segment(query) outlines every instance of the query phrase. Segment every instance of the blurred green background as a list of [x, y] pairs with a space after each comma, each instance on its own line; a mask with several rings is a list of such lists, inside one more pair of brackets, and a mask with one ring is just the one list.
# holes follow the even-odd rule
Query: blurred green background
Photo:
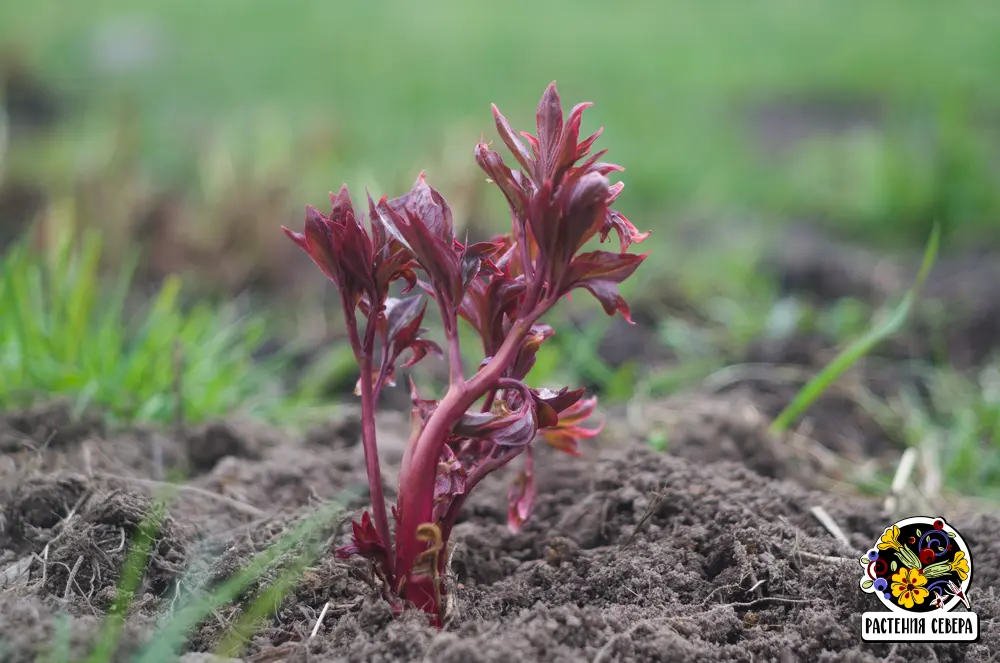
[[[330, 355], [296, 354], [286, 361], [309, 368], [305, 380], [314, 397], [353, 382], [350, 358], [336, 352], [338, 331], [328, 288], [277, 228], [300, 223], [304, 204], [326, 205], [325, 194], [347, 181], [358, 201], [367, 186], [375, 196], [403, 192], [421, 169], [451, 202], [462, 225], [482, 234], [504, 229], [503, 199], [486, 185], [471, 156], [477, 140], [495, 136], [488, 104], [496, 103], [519, 129], [529, 129], [544, 85], [556, 79], [565, 104], [592, 100], [583, 130], [607, 127], [598, 145], [626, 169], [619, 207], [640, 229], [655, 231], [644, 247], [656, 252], [627, 290], [646, 332], [626, 337], [624, 357], [601, 347], [621, 326], [594, 314], [592, 302], [573, 302], [535, 372], [546, 379], [589, 384], [613, 400], [678, 391], [724, 365], [745, 360], [753, 344], [785, 335], [821, 334], [833, 348], [862, 333], [885, 296], [824, 295], [818, 303], [791, 296], [759, 263], [801, 225], [889, 257], [920, 251], [935, 220], [943, 225], [946, 255], [1000, 248], [1000, 4], [969, 0], [951, 2], [883, 1], [629, 2], [351, 2], [230, 0], [43, 1], [0, 4], [0, 48], [6, 116], [0, 150], [0, 242], [7, 243], [32, 223], [40, 224], [49, 263], [59, 263], [62, 228], [96, 230], [102, 237], [101, 265], [114, 276], [135, 248], [143, 251], [131, 289], [149, 295], [174, 273], [184, 274], [188, 287], [166, 314], [196, 355], [222, 322], [184, 323], [185, 301], [214, 299], [297, 342], [335, 348]], [[59, 338], [25, 302], [50, 299], [68, 312], [93, 306], [94, 329], [108, 329], [119, 314], [57, 287], [45, 295], [46, 267], [16, 280], [26, 258], [20, 252], [7, 269], [7, 367], [16, 366], [19, 383], [0, 394], [25, 394], [36, 388], [117, 403], [124, 397], [99, 385], [110, 360], [131, 348], [124, 338], [68, 378], [57, 361], [40, 378], [25, 369], [32, 334]], [[912, 439], [915, 423], [952, 432], [960, 419], [967, 472], [989, 472], [970, 450], [987, 439], [1000, 459], [1000, 408], [973, 371], [991, 365], [983, 353], [959, 366], [935, 336], [932, 363], [934, 397], [896, 412], [894, 437]], [[167, 379], [142, 401], [112, 409], [172, 417]], [[132, 383], [146, 384], [142, 367], [166, 365], [138, 353], [119, 369]], [[227, 371], [256, 365], [257, 347], [227, 356]], [[223, 413], [245, 395], [241, 392], [208, 399]], [[36, 331], [14, 328], [10, 318], [38, 316]], [[89, 313], [66, 313], [84, 335]], [[161, 354], [171, 341], [165, 335], [154, 344]]]
[[[296, 200], [322, 201], [322, 194], [342, 181], [392, 190], [409, 182], [422, 167], [437, 181], [471, 165], [471, 147], [490, 128], [489, 102], [495, 102], [524, 127], [543, 87], [555, 78], [567, 101], [587, 99], [596, 103], [586, 122], [608, 126], [603, 145], [629, 170], [622, 207], [653, 227], [669, 223], [670, 212], [816, 218], [875, 241], [923, 243], [931, 217], [946, 215], [954, 223], [994, 229], [1000, 196], [992, 185], [996, 164], [1000, 6], [982, 2], [799, 2], [788, 0], [745, 2], [507, 2], [496, 5], [453, 1], [373, 3], [235, 0], [119, 2], [6, 2], [0, 10], [0, 35], [9, 52], [18, 53], [67, 94], [77, 131], [91, 139], [126, 113], [135, 120], [142, 161], [158, 182], [189, 184], [196, 178], [191, 154], [213, 141], [223, 141], [238, 160], [285, 171], [295, 184]], [[973, 175], [954, 189], [941, 181]]]

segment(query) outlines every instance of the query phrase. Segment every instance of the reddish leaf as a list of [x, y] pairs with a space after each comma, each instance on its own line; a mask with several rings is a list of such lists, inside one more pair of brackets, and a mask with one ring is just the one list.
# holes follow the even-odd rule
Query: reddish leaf
[[560, 232], [561, 211], [552, 197], [554, 187], [551, 181], [547, 180], [541, 183], [529, 202], [528, 221], [527, 227], [537, 241], [539, 253], [544, 264], [553, 265], [558, 245]]
[[618, 182], [611, 186], [608, 191], [608, 197], [607, 202], [609, 205], [613, 203], [624, 188], [625, 185], [624, 182]]
[[542, 401], [535, 401], [534, 405], [535, 409], [535, 415], [538, 429], [541, 429], [554, 426], [558, 424], [558, 414], [552, 406]]
[[581, 425], [593, 414], [597, 401], [596, 397], [588, 399], [579, 400], [559, 415], [558, 425], [539, 430], [539, 436], [551, 446], [570, 455], [577, 456], [581, 455], [578, 449], [579, 441], [596, 437], [603, 429], [604, 424], [603, 420], [596, 428], [586, 428]]
[[562, 173], [569, 169], [578, 159], [578, 143], [583, 111], [593, 105], [589, 101], [575, 105], [571, 111], [561, 135], [556, 152], [556, 157], [549, 176], [556, 180], [561, 179]]
[[[377, 260], [371, 238], [356, 216], [345, 184], [337, 195], [331, 194], [332, 209], [330, 217], [324, 216], [314, 208], [307, 207], [304, 233], [300, 234], [283, 227], [284, 232], [309, 255], [320, 268], [340, 289], [349, 305], [355, 306], [363, 299], [380, 303], [384, 295], [384, 288], [378, 288], [375, 270]], [[388, 280], [398, 277], [406, 269], [405, 260], [387, 275]]]
[[389, 202], [390, 206], [396, 207], [398, 211], [404, 209], [419, 218], [431, 234], [449, 240], [454, 239], [454, 227], [452, 213], [450, 207], [441, 194], [427, 184], [422, 171], [410, 191], [406, 195]]
[[[593, 171], [606, 176], [613, 172], [625, 171], [623, 167], [618, 164], [598, 162], [592, 166]], [[607, 151], [603, 151], [594, 156], [597, 157], [601, 156]]]
[[491, 262], [490, 258], [501, 246], [492, 242], [481, 242], [465, 246], [456, 241], [456, 249], [459, 251], [462, 271], [462, 282], [463, 290], [467, 289], [470, 284], [484, 269], [491, 274], [500, 274], [495, 265]]
[[351, 543], [335, 550], [336, 557], [343, 559], [356, 555], [372, 560], [384, 570], [387, 566], [388, 552], [380, 537], [368, 512], [366, 510], [362, 515], [362, 519], [360, 524], [356, 521], [352, 522], [353, 535]]
[[402, 299], [392, 298], [387, 299], [385, 305], [385, 314], [387, 322], [387, 336], [390, 343], [399, 335], [402, 330], [408, 326], [416, 319], [418, 327], [426, 309], [426, 304], [422, 297], [418, 295]]
[[607, 214], [607, 202], [610, 183], [606, 177], [598, 173], [588, 173], [575, 182], [561, 197], [563, 218], [559, 241], [564, 248], [563, 254], [571, 257], [588, 241], [597, 234]]
[[455, 425], [453, 429], [455, 435], [470, 438], [483, 438], [509, 424], [509, 418], [493, 412], [466, 412]]
[[411, 402], [413, 406], [413, 411], [419, 415], [422, 420], [426, 420], [431, 415], [438, 405], [438, 401], [431, 399], [421, 399], [414, 381], [410, 377], [410, 392]]
[[388, 292], [389, 284], [400, 278], [404, 279], [408, 285], [402, 290], [404, 294], [412, 290], [418, 281], [414, 268], [418, 265], [409, 249], [391, 234], [379, 215], [375, 201], [368, 195], [369, 215], [373, 245], [373, 253], [375, 277], [379, 296], [384, 297]]
[[339, 286], [343, 282], [344, 278], [341, 268], [336, 256], [332, 229], [328, 220], [312, 206], [306, 206], [305, 233], [301, 234], [282, 226], [282, 229], [289, 238], [305, 251], [326, 276]]
[[[461, 437], [489, 439], [496, 445], [504, 447], [522, 447], [530, 444], [534, 438], [538, 428], [535, 417], [535, 409], [533, 401], [524, 399], [524, 393], [530, 394], [530, 390], [522, 384], [520, 388], [508, 391], [512, 393], [507, 402], [499, 401], [495, 404], [493, 412], [466, 412], [453, 428], [454, 434]], [[508, 406], [516, 402], [516, 408]]]
[[553, 336], [555, 332], [549, 325], [537, 324], [532, 326], [528, 334], [525, 338], [510, 371], [510, 377], [520, 380], [524, 378], [535, 364], [537, 353], [544, 341]]
[[505, 427], [490, 436], [491, 440], [500, 447], [524, 447], [530, 444], [534, 439], [538, 429], [535, 419], [535, 409], [531, 404], [518, 410], [512, 421]]
[[494, 103], [492, 108], [498, 133], [502, 140], [527, 173], [531, 173], [534, 168], [534, 160], [529, 152], [515, 134], [509, 123]]
[[603, 132], [603, 125], [595, 133], [578, 143], [575, 157], [578, 160], [588, 156], [590, 149]]
[[459, 257], [455, 250], [451, 212], [441, 195], [425, 184], [422, 173], [410, 193], [389, 201], [384, 199], [376, 205], [376, 214], [388, 233], [396, 238], [408, 247], [420, 265], [428, 275], [435, 290], [444, 293], [451, 304], [457, 305], [462, 295], [462, 271]]
[[[520, 132], [520, 135], [525, 138], [529, 144], [533, 156], [535, 160], [534, 162], [537, 169], [537, 163], [540, 156], [540, 144], [538, 139], [534, 135], [527, 132]], [[533, 173], [535, 171], [529, 171]]]
[[527, 194], [519, 183], [513, 172], [506, 165], [498, 153], [488, 149], [487, 145], [480, 143], [476, 149], [476, 161], [493, 183], [497, 185], [506, 198], [511, 209], [515, 216], [524, 217], [527, 205]]
[[344, 183], [336, 196], [331, 191], [330, 196], [332, 207], [330, 218], [339, 222], [346, 223], [348, 217], [354, 221], [354, 208], [349, 194], [347, 185]]
[[426, 308], [426, 304], [421, 297], [417, 296], [401, 300], [389, 299], [386, 304], [387, 312], [387, 340], [390, 345], [390, 365], [394, 365], [399, 356], [407, 349], [412, 350], [413, 355], [410, 360], [403, 364], [404, 367], [412, 366], [429, 353], [441, 356], [442, 351], [436, 342], [419, 337], [428, 330], [420, 327]]
[[644, 233], [639, 231], [625, 216], [613, 210], [609, 210], [603, 226], [601, 230], [601, 242], [606, 241], [610, 232], [613, 230], [618, 234], [621, 249], [621, 253], [625, 253], [632, 244], [638, 244], [644, 241], [651, 233], [648, 231]]
[[534, 477], [534, 462], [533, 451], [529, 446], [524, 453], [524, 466], [511, 485], [508, 494], [508, 528], [515, 533], [519, 532], [526, 521], [532, 513], [536, 499], [536, 487]]
[[591, 292], [601, 303], [606, 313], [611, 316], [617, 311], [621, 312], [627, 321], [631, 323], [629, 306], [618, 293], [617, 285], [632, 275], [649, 254], [619, 254], [603, 251], [594, 251], [577, 256], [573, 261], [564, 279], [561, 291], [565, 293], [580, 286]]
[[559, 147], [559, 142], [563, 129], [563, 114], [560, 98], [554, 81], [546, 89], [539, 103], [536, 113], [537, 138], [540, 145], [539, 151], [541, 156], [535, 176], [540, 179], [552, 171]]
[[503, 317], [513, 314], [517, 307], [519, 299], [526, 289], [525, 283], [512, 280], [503, 274], [498, 274], [490, 277], [489, 281], [475, 280], [470, 283], [459, 310], [459, 315], [469, 322], [482, 338], [485, 356], [492, 356], [499, 348], [503, 341]]
[[437, 522], [444, 516], [455, 497], [464, 493], [466, 489], [466, 479], [468, 475], [466, 469], [459, 460], [450, 446], [445, 445], [437, 467], [437, 472], [435, 477], [433, 521]]
[[414, 365], [429, 354], [439, 357], [443, 356], [442, 348], [435, 342], [428, 339], [416, 339], [407, 346], [412, 352], [412, 357], [401, 365], [406, 368]]
[[580, 400], [585, 392], [585, 389], [569, 390], [567, 386], [557, 392], [544, 388], [536, 389], [532, 390], [533, 397], [537, 402], [541, 402], [550, 406], [557, 414], [562, 412], [576, 403]]

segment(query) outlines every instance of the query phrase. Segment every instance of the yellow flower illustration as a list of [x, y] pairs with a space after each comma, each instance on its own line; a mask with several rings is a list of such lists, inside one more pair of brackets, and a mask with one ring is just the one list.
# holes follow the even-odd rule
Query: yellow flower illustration
[[897, 573], [892, 576], [892, 584], [891, 589], [893, 595], [901, 606], [907, 609], [912, 609], [915, 604], [922, 604], [924, 600], [930, 594], [926, 587], [927, 579], [919, 569], [911, 569], [903, 566]]
[[891, 529], [887, 529], [880, 538], [877, 547], [881, 550], [894, 549], [898, 550], [901, 546], [900, 541], [899, 543], [900, 528], [894, 525]]
[[965, 553], [962, 551], [958, 551], [950, 563], [950, 568], [957, 573], [962, 581], [967, 579], [969, 572], [969, 568], [968, 561], [965, 557]]

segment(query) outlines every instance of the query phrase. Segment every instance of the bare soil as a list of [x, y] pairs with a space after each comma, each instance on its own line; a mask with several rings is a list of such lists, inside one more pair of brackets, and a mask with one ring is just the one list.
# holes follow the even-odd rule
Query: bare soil
[[[73, 420], [63, 403], [0, 416], [0, 661], [35, 662], [68, 634], [71, 660], [82, 660], [98, 640], [102, 622], [112, 609], [132, 542], [169, 486], [180, 486], [154, 534], [146, 570], [124, 623], [115, 659], [128, 662], [199, 588], [218, 588], [291, 528], [332, 500], [344, 501], [347, 510], [315, 535], [326, 553], [308, 563], [235, 655], [246, 661], [621, 661], [892, 660], [987, 661], [1000, 656], [1000, 519], [993, 508], [938, 500], [935, 514], [955, 523], [971, 547], [977, 574], [969, 596], [981, 618], [981, 639], [970, 645], [872, 645], [860, 643], [860, 614], [876, 606], [858, 588], [858, 558], [893, 519], [914, 514], [912, 503], [887, 512], [885, 500], [862, 497], [850, 482], [874, 467], [891, 470], [901, 450], [857, 403], [853, 383], [879, 395], [920, 383], [900, 359], [926, 359], [945, 346], [954, 365], [972, 368], [998, 349], [1000, 310], [989, 286], [1000, 278], [1000, 258], [982, 255], [942, 259], [925, 292], [942, 306], [944, 315], [918, 318], [916, 330], [887, 345], [819, 400], [795, 435], [774, 436], [767, 425], [807, 378], [831, 358], [837, 347], [820, 333], [759, 342], [733, 361], [743, 367], [695, 394], [610, 412], [608, 430], [581, 460], [540, 452], [538, 509], [521, 534], [506, 530], [506, 476], [491, 477], [473, 496], [455, 532], [450, 581], [453, 599], [447, 627], [438, 632], [418, 613], [395, 619], [372, 587], [365, 564], [335, 560], [328, 551], [345, 541], [348, 522], [368, 501], [359, 420], [352, 410], [321, 428], [298, 437], [235, 418], [174, 432], [141, 427], [110, 432], [95, 415]], [[877, 304], [908, 287], [918, 255], [888, 261], [821, 237], [793, 234], [766, 264], [787, 291], [825, 302], [849, 295]], [[187, 662], [209, 661], [266, 587], [279, 580], [298, 548], [194, 626], [183, 644]], [[655, 354], [655, 316], [638, 304], [628, 335], [615, 326], [600, 348], [608, 363], [672, 360]], [[391, 406], [379, 423], [386, 493], [393, 499], [396, 468], [408, 426], [405, 413]], [[814, 507], [825, 509], [850, 540], [842, 543], [816, 519]], [[643, 441], [650, 432], [666, 433], [668, 453], [653, 452]], [[697, 309], [674, 297], [670, 309], [697, 317]]]
[[[583, 460], [541, 453], [538, 510], [521, 533], [512, 535], [505, 526], [505, 484], [501, 476], [488, 482], [470, 502], [454, 536], [452, 576], [454, 602], [446, 629], [437, 632], [417, 613], [395, 619], [368, 582], [364, 565], [323, 556], [310, 564], [237, 655], [246, 661], [496, 661], [895, 660], [986, 661], [999, 654], [1000, 517], [965, 507], [943, 507], [940, 514], [956, 523], [971, 546], [977, 574], [970, 597], [981, 617], [981, 641], [970, 645], [871, 645], [860, 643], [860, 613], [873, 607], [871, 597], [858, 591], [859, 558], [891, 520], [881, 502], [840, 491], [809, 489], [824, 469], [797, 455], [793, 441], [771, 437], [761, 417], [737, 405], [731, 393], [687, 405], [670, 423], [672, 453], [657, 453], [636, 442], [634, 431], [618, 424]], [[344, 540], [346, 519], [364, 505], [364, 468], [355, 413], [298, 439], [240, 421], [220, 422], [175, 434], [139, 429], [109, 435], [99, 424], [68, 426], [64, 408], [57, 406], [5, 417], [0, 425], [0, 651], [5, 662], [34, 661], [47, 653], [57, 631], [69, 634], [73, 659], [82, 658], [97, 639], [99, 621], [111, 607], [130, 541], [162, 487], [154, 477], [182, 472], [187, 476], [155, 535], [146, 573], [125, 623], [116, 660], [131, 660], [164, 616], [198, 584], [217, 586], [323, 503], [351, 493], [350, 512], [320, 533], [325, 549]], [[279, 576], [269, 570], [262, 580], [203, 620], [186, 639], [187, 661], [213, 660], [195, 655], [213, 652], [262, 587]], [[397, 461], [406, 419], [392, 413], [379, 422], [389, 467]], [[822, 506], [848, 535], [850, 546], [838, 541], [810, 512]], [[325, 605], [329, 606], [314, 638], [310, 636]], [[394, 476], [385, 481], [391, 498]]]

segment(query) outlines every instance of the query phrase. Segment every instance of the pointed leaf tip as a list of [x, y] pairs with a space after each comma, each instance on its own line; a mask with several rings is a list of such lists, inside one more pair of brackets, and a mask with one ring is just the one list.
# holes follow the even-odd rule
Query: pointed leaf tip
[[292, 241], [301, 246], [304, 246], [305, 239], [303, 235], [286, 227], [282, 225], [281, 229]]

